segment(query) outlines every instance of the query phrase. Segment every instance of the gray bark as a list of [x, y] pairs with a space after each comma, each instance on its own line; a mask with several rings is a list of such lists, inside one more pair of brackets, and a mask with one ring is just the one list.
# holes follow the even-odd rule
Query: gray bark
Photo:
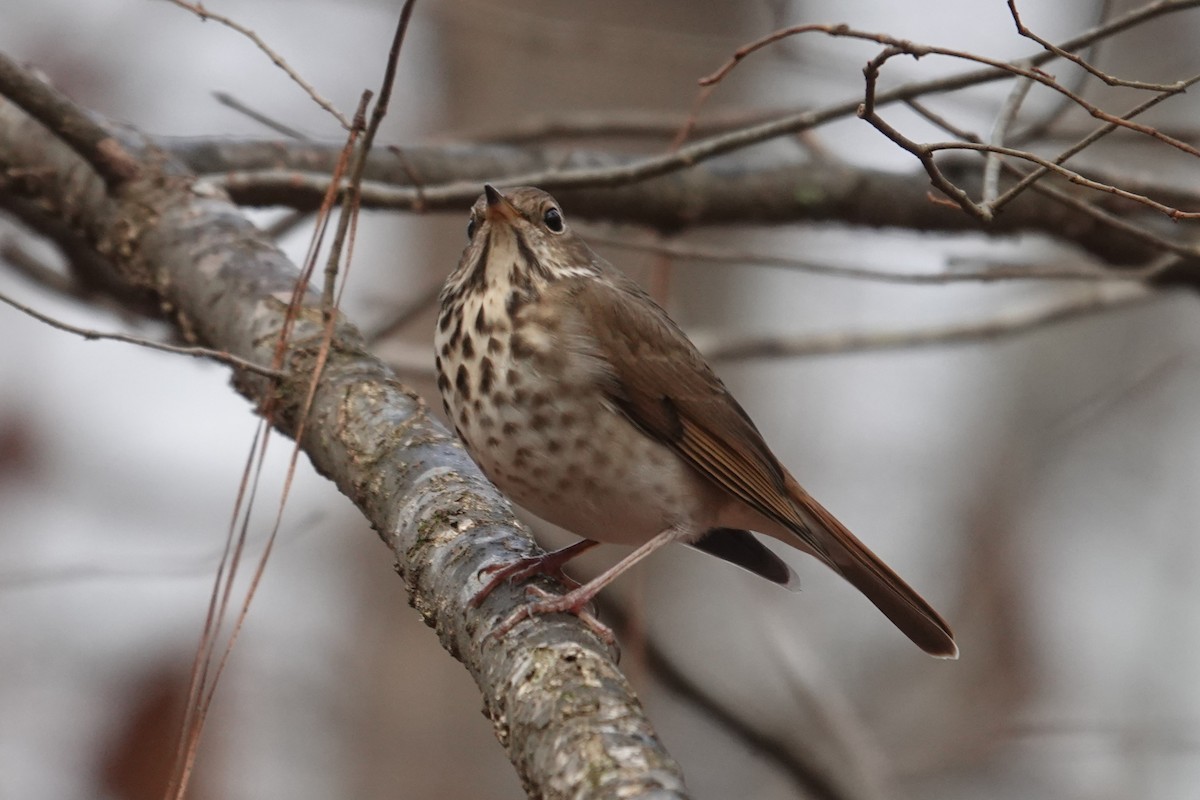
[[[528, 531], [515, 520], [507, 502], [482, 476], [454, 438], [428, 412], [424, 402], [367, 351], [362, 337], [346, 319], [337, 319], [332, 345], [306, 418], [303, 411], [324, 329], [318, 296], [307, 293], [284, 359], [289, 378], [277, 384], [248, 371], [234, 376], [237, 389], [269, 414], [277, 430], [295, 438], [314, 465], [358, 506], [393, 553], [413, 605], [452, 655], [465, 665], [481, 689], [486, 711], [530, 795], [545, 798], [634, 797], [685, 798], [681, 771], [658, 740], [612, 653], [575, 618], [560, 616], [524, 623], [503, 639], [488, 638], [493, 623], [526, 602], [520, 590], [502, 586], [478, 610], [469, 606], [482, 567], [536, 551]], [[0, 195], [21, 201], [26, 217], [40, 215], [73, 248], [84, 242], [110, 262], [128, 285], [155, 293], [182, 337], [263, 364], [270, 364], [298, 275], [296, 267], [221, 192], [197, 180], [178, 163], [134, 133], [121, 133], [120, 141], [136, 163], [131, 170], [106, 180], [75, 151], [12, 102], [0, 97]]]

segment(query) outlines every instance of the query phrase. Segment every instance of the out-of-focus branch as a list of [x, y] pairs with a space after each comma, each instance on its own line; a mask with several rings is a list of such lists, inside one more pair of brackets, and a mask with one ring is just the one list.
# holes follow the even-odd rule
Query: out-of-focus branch
[[[1145, 264], [1165, 249], [1049, 197], [1023, 196], [986, 225], [946, 205], [930, 202], [928, 179], [924, 173], [897, 174], [826, 161], [743, 166], [733, 157], [619, 189], [557, 190], [555, 194], [571, 217], [644, 225], [669, 234], [691, 226], [744, 224], [773, 225], [803, 222], [826, 222], [930, 232], [992, 234], [1039, 233], [1077, 245], [1105, 263], [1121, 266]], [[418, 204], [418, 191], [410, 186], [409, 171], [416, 172], [430, 186], [456, 186], [454, 192], [424, 190], [422, 210], [463, 212], [477, 196], [484, 182], [509, 183], [510, 177], [557, 164], [617, 164], [629, 158], [600, 152], [462, 144], [405, 147], [406, 170], [390, 153], [375, 153], [366, 167], [362, 198], [364, 207], [412, 208]], [[199, 173], [213, 175], [238, 203], [312, 209], [318, 205], [328, 184], [324, 168], [332, 169], [339, 145], [288, 141], [164, 139], [157, 142]], [[943, 170], [963, 191], [979, 192], [978, 170], [959, 170], [949, 163]], [[1179, 235], [1169, 227], [1164, 236]]]
[[979, 321], [928, 328], [824, 335], [768, 336], [739, 339], [723, 338], [718, 342], [701, 335], [692, 337], [709, 358], [714, 361], [743, 359], [811, 356], [956, 344], [970, 344], [1022, 334], [1050, 325], [1092, 314], [1144, 304], [1160, 295], [1141, 286], [1124, 284], [1107, 284], [1091, 289], [1086, 295], [1033, 308], [1020, 309]]
[[[454, 439], [378, 360], [367, 354], [360, 333], [339, 318], [300, 443], [316, 467], [355, 502], [393, 552], [412, 604], [437, 632], [444, 647], [465, 664], [480, 687], [489, 716], [530, 794], [543, 798], [635, 796], [686, 797], [679, 769], [659, 742], [609, 651], [575, 618], [558, 616], [523, 624], [499, 641], [488, 637], [494, 622], [526, 602], [520, 587], [500, 587], [478, 610], [469, 605], [484, 566], [534, 551], [532, 540], [512, 515], [507, 502], [487, 483]], [[112, 193], [78, 154], [10, 101], [0, 99], [0, 192], [34, 200], [45, 215], [66, 223], [76, 236], [113, 262], [126, 282], [158, 292], [179, 332], [188, 339], [262, 364], [270, 362], [297, 274], [294, 266], [218, 192], [200, 182], [134, 134], [122, 134], [124, 148], [139, 163], [137, 173]], [[323, 329], [319, 299], [311, 293], [305, 298], [284, 363], [289, 377], [281, 382], [245, 371], [234, 375], [239, 390], [261, 405], [269, 395], [278, 411], [273, 422], [284, 434], [297, 431]]]
[[67, 145], [101, 176], [110, 187], [115, 187], [137, 175], [138, 164], [122, 147], [117, 139], [61, 93], [41, 80], [33, 73], [7, 58], [0, 58], [0, 93], [19, 103], [28, 115], [56, 132], [59, 139]]

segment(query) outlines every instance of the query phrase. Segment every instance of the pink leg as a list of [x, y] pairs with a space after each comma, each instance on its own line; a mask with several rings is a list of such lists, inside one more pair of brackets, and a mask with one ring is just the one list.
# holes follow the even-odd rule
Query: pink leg
[[523, 580], [534, 575], [544, 574], [553, 576], [572, 586], [579, 586], [577, 582], [565, 575], [562, 571], [564, 564], [597, 545], [596, 541], [585, 539], [561, 549], [545, 554], [517, 559], [511, 562], [494, 565], [484, 568], [483, 573], [495, 573], [490, 580], [480, 589], [472, 599], [470, 605], [476, 608], [502, 583], [508, 580]]
[[502, 636], [522, 621], [536, 615], [552, 613], [571, 613], [576, 615], [607, 643], [612, 644], [615, 640], [611, 631], [596, 620], [585, 608], [600, 591], [624, 572], [664, 545], [681, 538], [681, 529], [673, 527], [658, 534], [637, 548], [617, 563], [586, 584], [579, 586], [566, 594], [559, 596], [549, 595], [542, 590], [531, 587], [542, 599], [522, 607], [497, 626], [490, 635], [496, 637]]

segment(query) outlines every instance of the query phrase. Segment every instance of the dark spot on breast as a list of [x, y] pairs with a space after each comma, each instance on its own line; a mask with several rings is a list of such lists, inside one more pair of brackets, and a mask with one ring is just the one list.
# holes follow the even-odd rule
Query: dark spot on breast
[[481, 334], [486, 334], [490, 332], [490, 327], [485, 318], [483, 305], [481, 305], [476, 315], [474, 322], [475, 331]]
[[486, 447], [493, 449], [498, 448], [501, 443], [500, 439], [493, 436], [489, 436], [486, 440]]
[[520, 384], [521, 380], [521, 375], [518, 370], [511, 368], [507, 370], [505, 379], [508, 385], [514, 387]]
[[557, 481], [556, 487], [559, 491], [564, 493], [573, 487], [573, 480], [569, 477], [564, 476]]
[[460, 364], [455, 379], [455, 386], [458, 391], [464, 400], [470, 399], [470, 391], [469, 376], [465, 364]]
[[546, 443], [546, 450], [550, 453], [557, 453], [561, 451], [562, 445], [560, 441], [556, 439], [549, 439]]
[[449, 341], [451, 348], [457, 347], [459, 341], [462, 337], [463, 332], [462, 327], [462, 316], [457, 316], [455, 320], [455, 324], [450, 336]]
[[450, 325], [453, 317], [460, 315], [453, 313], [459, 309], [455, 308], [450, 308], [439, 317], [438, 327], [441, 332], [446, 332]]
[[445, 393], [450, 387], [450, 382], [447, 376], [443, 373], [439, 373], [437, 380], [437, 385], [440, 392]]
[[470, 335], [468, 334], [463, 337], [462, 346], [462, 356], [465, 358], [470, 359], [474, 358], [475, 352], [473, 341]]
[[440, 356], [435, 356], [435, 368], [439, 375], [442, 371], [442, 361]]
[[493, 428], [495, 424], [495, 420], [491, 415], [483, 414], [479, 419], [478, 423], [480, 428], [483, 430], [489, 430]]
[[535, 392], [530, 399], [530, 407], [534, 409], [540, 408], [546, 405], [550, 402], [550, 398], [548, 394], [544, 392]]
[[487, 349], [488, 353], [494, 355], [501, 353], [503, 350], [503, 342], [498, 337], [492, 336], [488, 339]]
[[517, 433], [518, 427], [516, 424], [510, 421], [505, 423], [502, 428], [502, 433], [506, 436], [511, 436]]
[[473, 400], [471, 404], [474, 411], [478, 413], [482, 410], [482, 400], [478, 397]]
[[514, 454], [513, 461], [513, 465], [517, 467], [524, 467], [525, 465], [532, 456], [532, 452], [528, 448], [522, 447], [518, 447]]
[[528, 301], [524, 294], [515, 289], [510, 291], [507, 297], [505, 306], [507, 314], [511, 317], [515, 318], [518, 312]]
[[531, 474], [535, 480], [542, 481], [547, 477], [547, 470], [543, 465], [539, 464], [532, 467]]
[[524, 389], [516, 388], [513, 392], [513, 396], [512, 401], [514, 405], [520, 406], [524, 404], [528, 396], [528, 392]]
[[611, 461], [611, 457], [607, 451], [603, 449], [597, 449], [592, 456], [593, 464], [597, 467], [602, 468], [608, 466]]
[[535, 431], [543, 431], [550, 421], [548, 414], [536, 413], [531, 416], [529, 423], [530, 428]]
[[490, 357], [485, 356], [481, 359], [480, 368], [479, 390], [481, 394], [486, 395], [490, 394], [492, 389], [494, 378], [494, 372], [493, 363]]
[[559, 421], [561, 426], [569, 428], [575, 425], [577, 420], [575, 413], [570, 411], [564, 411], [560, 414]]
[[458, 417], [459, 424], [465, 427], [468, 426], [470, 417], [468, 409], [465, 405], [460, 411]]
[[440, 355], [443, 357], [449, 357], [451, 349], [448, 341], [441, 346]]

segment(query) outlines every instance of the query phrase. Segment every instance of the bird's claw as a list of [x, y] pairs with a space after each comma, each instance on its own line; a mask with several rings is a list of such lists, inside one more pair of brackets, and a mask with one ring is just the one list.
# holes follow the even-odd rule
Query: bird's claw
[[608, 646], [616, 646], [616, 638], [611, 629], [598, 620], [587, 608], [593, 596], [585, 592], [577, 584], [577, 588], [564, 595], [557, 595], [535, 586], [526, 587], [526, 593], [542, 599], [524, 605], [499, 624], [489, 633], [489, 637], [498, 639], [513, 629], [518, 623], [537, 615], [556, 613], [569, 613], [574, 615]]

